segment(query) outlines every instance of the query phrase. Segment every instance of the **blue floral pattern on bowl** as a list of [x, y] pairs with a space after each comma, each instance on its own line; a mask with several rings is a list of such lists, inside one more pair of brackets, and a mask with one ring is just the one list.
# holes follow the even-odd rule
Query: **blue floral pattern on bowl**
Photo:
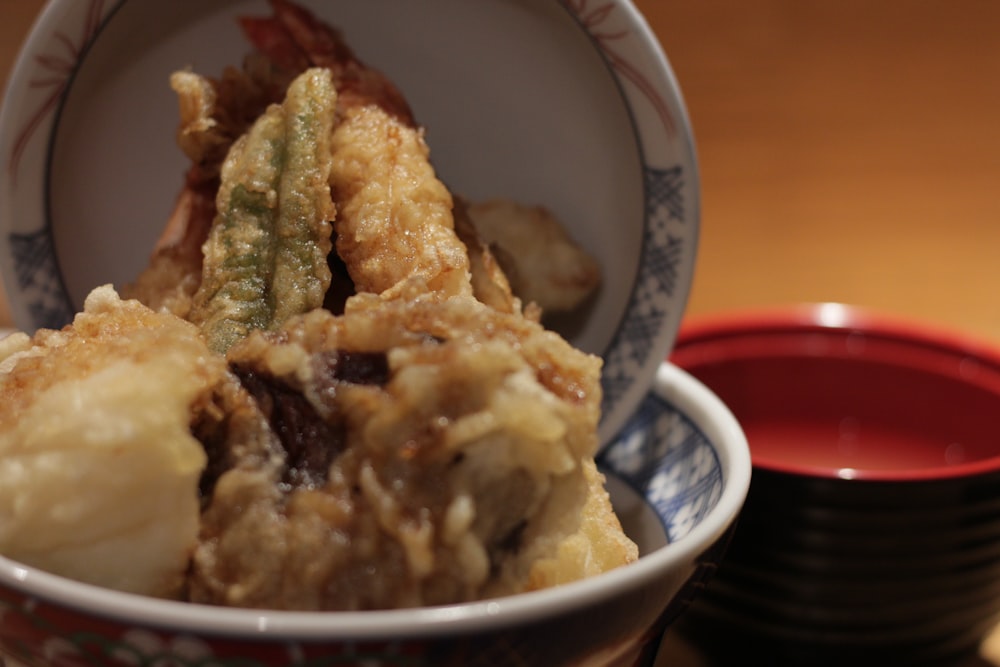
[[698, 427], [665, 399], [654, 392], [647, 395], [636, 414], [603, 453], [599, 461], [603, 466], [630, 484], [653, 509], [662, 522], [669, 541], [674, 542], [683, 538], [713, 509], [722, 493], [724, 483], [721, 464], [713, 445]]

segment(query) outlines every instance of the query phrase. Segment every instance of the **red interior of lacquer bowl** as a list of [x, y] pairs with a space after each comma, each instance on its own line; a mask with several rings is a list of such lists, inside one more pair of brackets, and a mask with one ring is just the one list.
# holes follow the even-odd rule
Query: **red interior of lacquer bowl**
[[991, 346], [924, 325], [893, 320], [832, 303], [787, 310], [737, 314], [689, 320], [681, 329], [671, 360], [707, 385], [725, 402], [745, 429], [755, 467], [791, 473], [855, 479], [889, 480], [946, 478], [1000, 469], [1000, 352]]

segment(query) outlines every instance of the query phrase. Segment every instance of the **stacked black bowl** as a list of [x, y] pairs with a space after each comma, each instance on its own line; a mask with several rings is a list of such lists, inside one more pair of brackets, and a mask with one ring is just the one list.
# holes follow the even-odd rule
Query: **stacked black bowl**
[[728, 553], [708, 587], [682, 619], [682, 632], [719, 664], [840, 665], [956, 664], [974, 655], [980, 642], [1000, 618], [1000, 351], [941, 329], [878, 317], [832, 303], [777, 312], [735, 314], [689, 322], [682, 331], [672, 359], [714, 390], [736, 415], [748, 436], [754, 467], [750, 492]]

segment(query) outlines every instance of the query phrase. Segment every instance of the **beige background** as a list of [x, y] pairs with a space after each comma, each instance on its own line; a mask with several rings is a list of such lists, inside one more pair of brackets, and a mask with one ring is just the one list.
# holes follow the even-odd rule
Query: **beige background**
[[[733, 308], [810, 301], [841, 301], [949, 326], [1000, 343], [1000, 40], [1000, 1], [989, 0], [637, 0], [668, 54], [686, 97], [698, 145], [702, 174], [703, 215], [698, 267], [687, 313], [702, 314]], [[20, 43], [41, 6], [40, 0], [0, 0], [0, 74], [6, 77]], [[6, 304], [0, 301], [0, 324], [9, 323]]]

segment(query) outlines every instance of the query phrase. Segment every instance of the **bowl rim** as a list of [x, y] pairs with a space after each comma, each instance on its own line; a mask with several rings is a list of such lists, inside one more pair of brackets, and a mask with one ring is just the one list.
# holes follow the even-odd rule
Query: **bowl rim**
[[[682, 367], [686, 366], [684, 359], [686, 351], [701, 345], [734, 340], [822, 333], [850, 335], [856, 334], [910, 351], [924, 352], [929, 355], [959, 357], [976, 363], [977, 379], [982, 380], [987, 374], [995, 376], [990, 390], [1000, 397], [1000, 346], [973, 334], [932, 321], [883, 311], [870, 307], [831, 301], [739, 308], [689, 317], [682, 324], [669, 359]], [[946, 466], [897, 469], [844, 468], [788, 462], [754, 453], [750, 450], [754, 469], [801, 478], [816, 478], [838, 482], [892, 483], [922, 483], [980, 476], [1000, 471], [1000, 454], [970, 462]]]
[[[684, 167], [676, 192], [684, 194], [683, 214], [665, 216], [672, 234], [659, 230], [649, 202], [649, 176], [640, 172], [644, 229], [638, 244], [637, 268], [630, 280], [616, 328], [594, 353], [603, 357], [608, 371], [602, 380], [604, 401], [599, 434], [603, 443], [609, 442], [630, 417], [648, 389], [660, 360], [671, 348], [689, 298], [700, 237], [701, 199], [700, 167], [691, 120], [680, 85], [665, 51], [634, 0], [611, 0], [596, 8], [583, 3], [557, 0], [569, 18], [590, 39], [612, 76], [613, 84], [627, 112], [641, 171], [661, 171]], [[0, 183], [0, 289], [6, 289], [8, 310], [17, 328], [30, 332], [42, 327], [58, 328], [72, 319], [74, 312], [56, 236], [51, 230], [50, 192], [55, 138], [67, 99], [93, 45], [91, 39], [104, 30], [123, 6], [139, 0], [89, 0], [90, 10], [83, 10], [84, 1], [49, 0], [42, 8], [19, 48], [0, 100], [0, 153], [8, 154], [15, 148], [47, 163], [35, 177], [43, 181], [41, 201], [27, 210], [19, 202], [35, 195], [22, 196], [5, 181]], [[80, 60], [65, 65], [71, 71], [60, 92], [38, 110], [32, 97], [42, 88], [34, 79], [53, 84], [41, 65], [52, 60], [45, 48], [56, 34], [59, 44], [82, 28], [87, 34], [79, 46], [73, 46]], [[12, 237], [39, 249], [37, 255], [14, 249]], [[652, 278], [660, 279], [665, 273], [673, 275], [671, 286], [646, 284]], [[89, 14], [84, 27], [75, 24], [80, 13]], [[662, 271], [663, 257], [670, 259], [672, 271]], [[7, 180], [18, 180], [9, 165]], [[25, 114], [33, 115], [23, 130]], [[664, 153], [677, 156], [664, 162]], [[17, 227], [16, 235], [4, 225]], [[674, 148], [665, 152], [664, 143]]]
[[739, 423], [721, 400], [695, 378], [672, 363], [661, 363], [652, 390], [688, 417], [713, 445], [722, 468], [724, 484], [719, 500], [700, 523], [681, 539], [641, 557], [638, 561], [597, 576], [544, 590], [470, 603], [412, 609], [356, 612], [305, 612], [235, 609], [153, 598], [106, 589], [48, 573], [0, 556], [0, 585], [51, 604], [134, 625], [183, 631], [203, 636], [316, 641], [428, 638], [494, 631], [557, 616], [638, 590], [689, 563], [693, 569], [695, 560], [725, 534], [741, 510], [749, 488], [751, 467], [749, 447]]

